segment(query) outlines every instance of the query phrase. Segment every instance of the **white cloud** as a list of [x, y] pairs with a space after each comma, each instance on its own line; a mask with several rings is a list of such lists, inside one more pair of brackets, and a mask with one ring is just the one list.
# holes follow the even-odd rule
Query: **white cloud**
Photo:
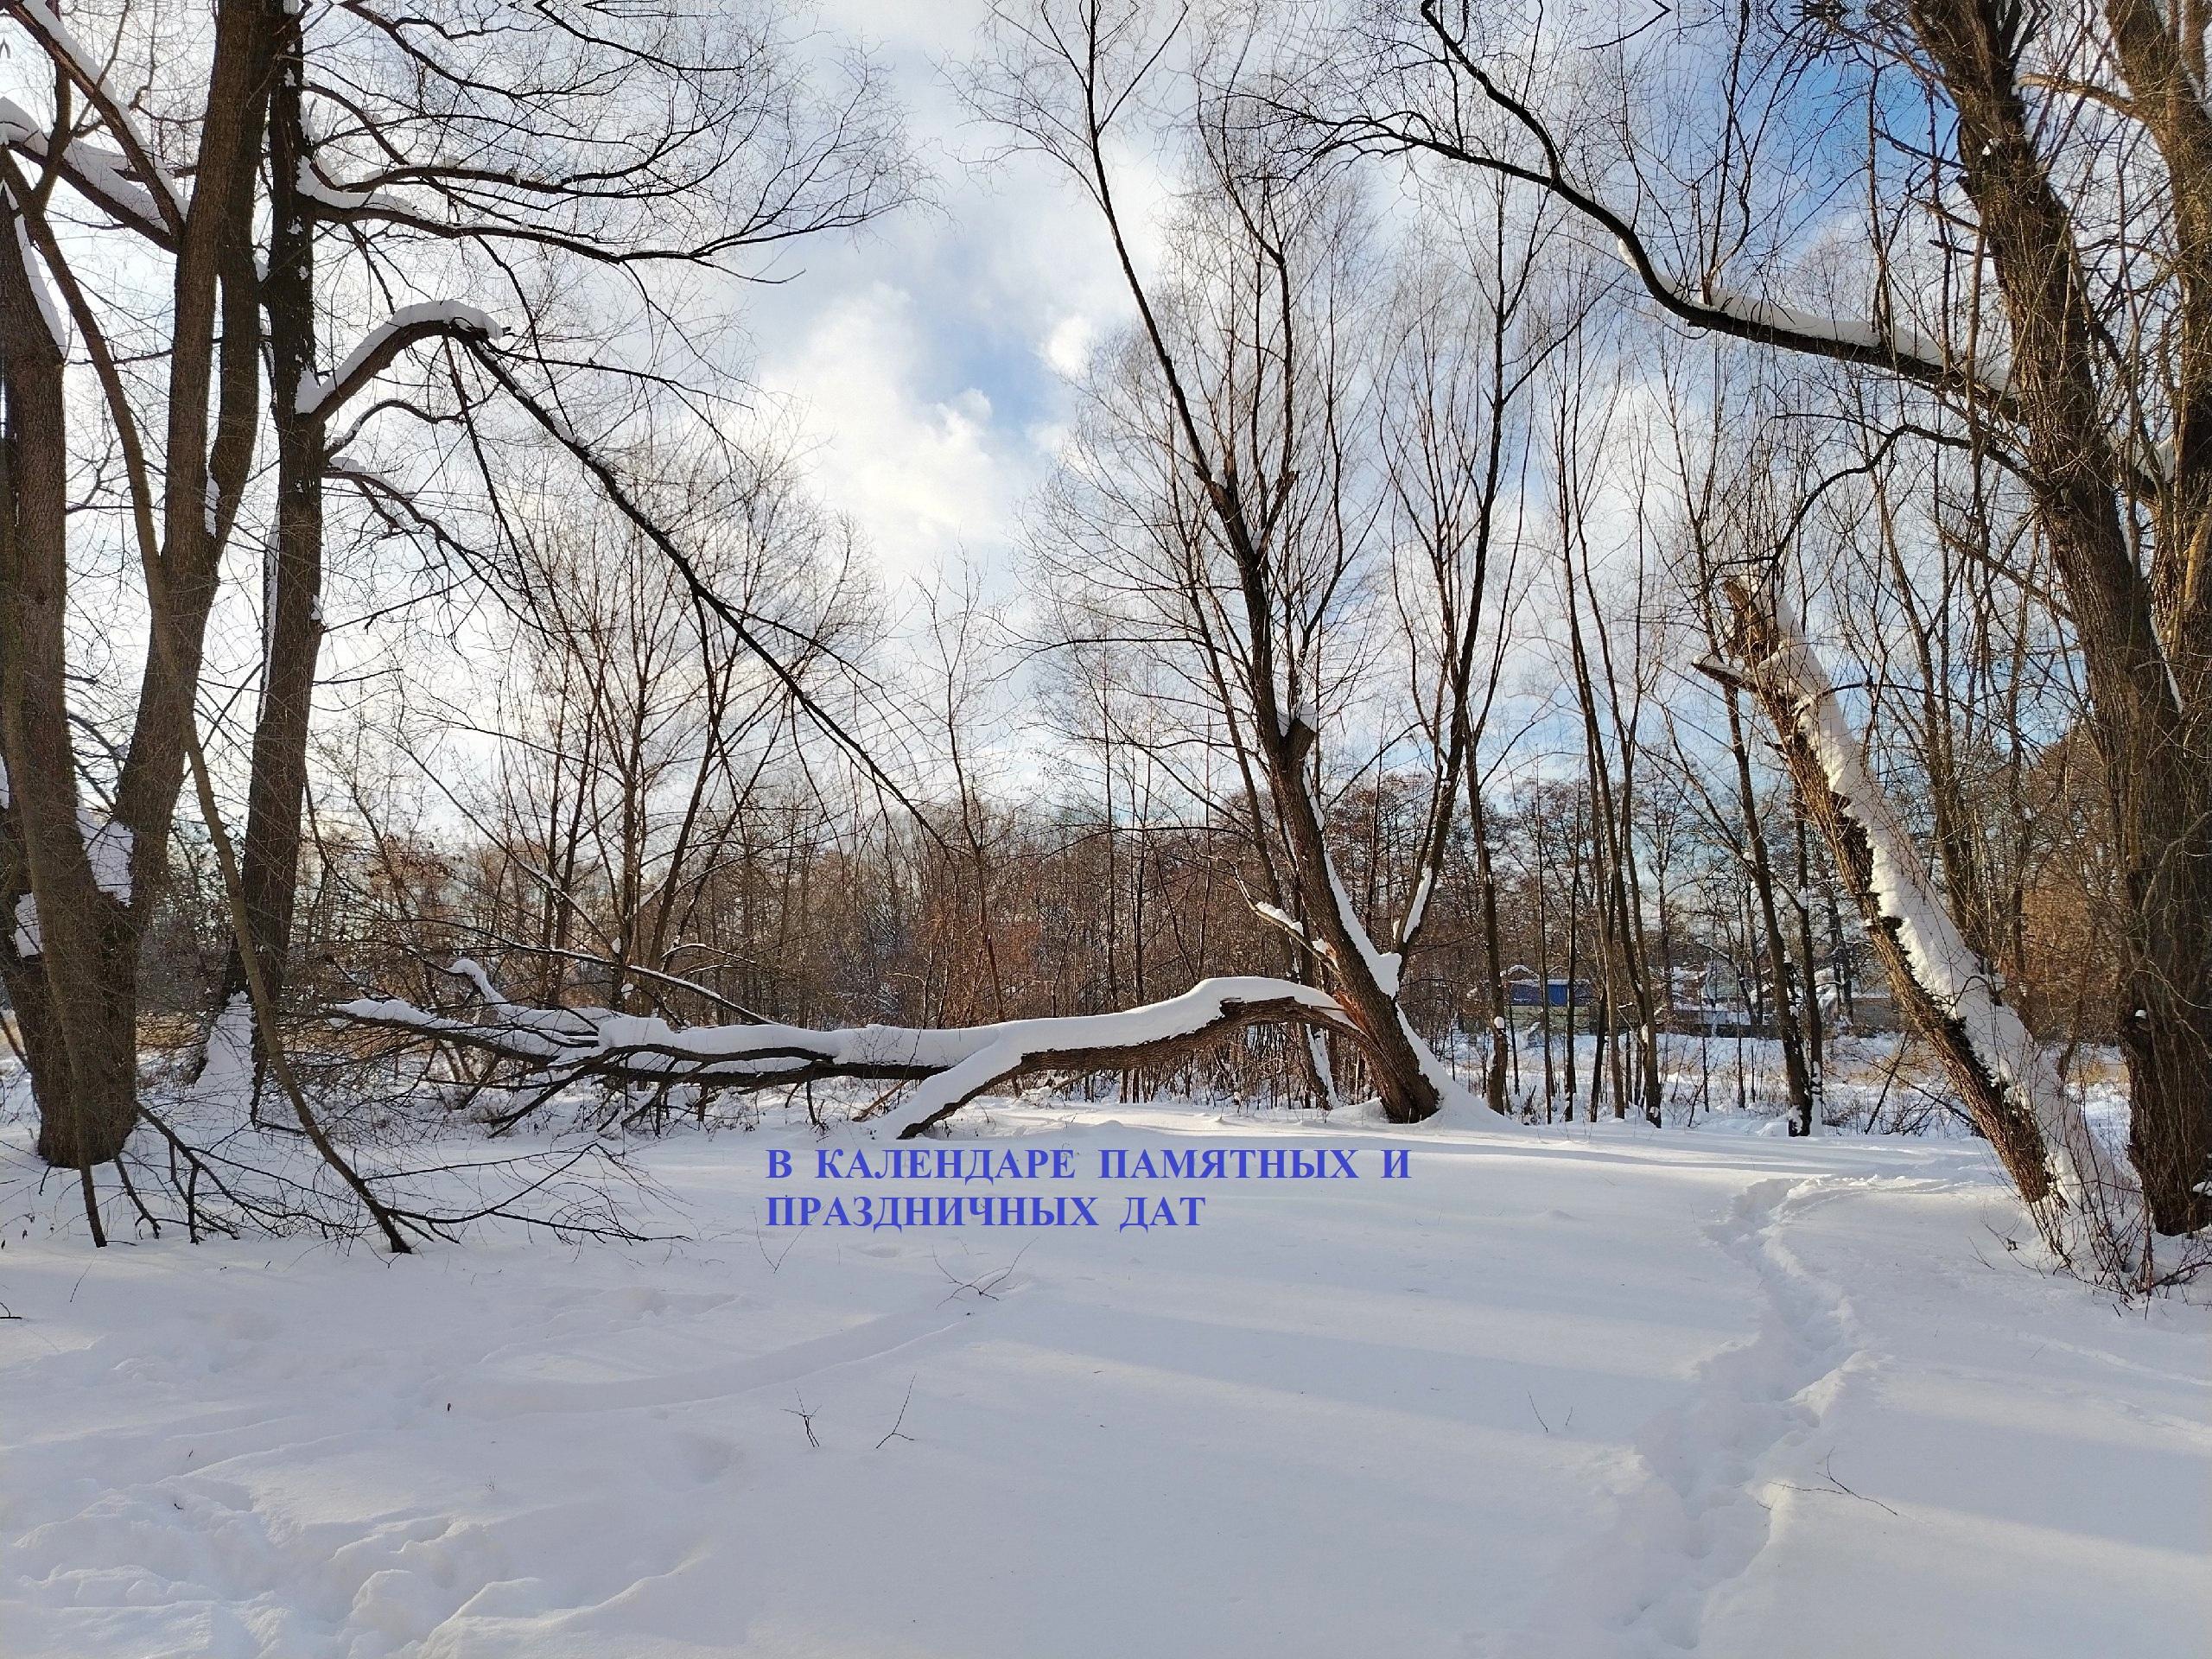
[[1043, 343], [1042, 358], [1057, 373], [1071, 378], [1079, 376], [1088, 365], [1097, 340], [1097, 327], [1089, 316], [1078, 313], [1067, 315], [1052, 328]]
[[1004, 541], [1020, 493], [1032, 481], [1019, 437], [995, 423], [991, 399], [981, 388], [934, 381], [927, 313], [907, 290], [880, 281], [836, 297], [786, 352], [772, 354], [762, 364], [762, 379], [771, 390], [792, 399], [803, 411], [817, 486], [831, 506], [852, 514], [866, 531], [887, 573], [920, 575], [940, 567], [963, 546], [988, 547]]
[[[793, 249], [781, 285], [753, 290], [744, 301], [764, 385], [799, 411], [821, 499], [862, 524], [888, 577], [928, 577], [963, 556], [988, 574], [1007, 569], [1016, 511], [1053, 462], [1072, 410], [1065, 385], [1132, 309], [1096, 210], [1052, 166], [1033, 156], [990, 162], [998, 137], [972, 125], [951, 90], [947, 72], [975, 48], [982, 0], [921, 0], [893, 8], [874, 0], [826, 0], [820, 16], [829, 35], [867, 40], [909, 111], [911, 138], [935, 175], [930, 205], [894, 214], [857, 237]], [[1117, 193], [1141, 264], [1157, 256], [1157, 219], [1170, 198], [1158, 156], [1139, 142], [1116, 155]]]

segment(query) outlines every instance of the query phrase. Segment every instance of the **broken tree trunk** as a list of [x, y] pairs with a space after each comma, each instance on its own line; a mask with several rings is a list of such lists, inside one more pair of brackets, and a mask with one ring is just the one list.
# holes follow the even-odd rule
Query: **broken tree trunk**
[[2138, 1272], [2143, 1242], [2142, 1198], [2131, 1173], [2105, 1154], [2048, 1058], [2002, 996], [1999, 977], [1967, 943], [1866, 763], [1828, 676], [1791, 610], [1778, 595], [1731, 577], [1725, 587], [1734, 622], [1729, 644], [1733, 666], [1709, 665], [1751, 692], [1773, 728], [1780, 753], [1808, 815], [1824, 836], [1910, 1027], [1931, 1046], [1976, 1126], [1995, 1150], [2047, 1240], [2063, 1252], [2072, 1247], [2078, 1227], [2101, 1266], [2125, 1277]]
[[403, 1001], [361, 998], [332, 1010], [353, 1024], [387, 1028], [517, 1061], [548, 1091], [569, 1080], [587, 1079], [657, 1085], [688, 1084], [746, 1091], [842, 1079], [915, 1084], [904, 1098], [868, 1119], [872, 1128], [901, 1138], [914, 1138], [983, 1092], [1035, 1074], [1072, 1074], [1170, 1065], [1234, 1031], [1258, 1024], [1300, 1023], [1365, 1045], [1336, 998], [1315, 988], [1264, 976], [1212, 978], [1170, 1000], [1113, 1013], [936, 1029], [874, 1026], [823, 1030], [768, 1023], [677, 1028], [657, 1018], [599, 1009], [537, 1009], [507, 1002], [477, 964], [463, 959], [448, 970], [475, 985], [482, 1006], [465, 1013], [442, 1014]]

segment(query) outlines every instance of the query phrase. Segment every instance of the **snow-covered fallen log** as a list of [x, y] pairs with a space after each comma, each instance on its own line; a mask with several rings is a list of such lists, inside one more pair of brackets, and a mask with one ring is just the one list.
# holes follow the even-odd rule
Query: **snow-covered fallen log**
[[1207, 978], [1177, 997], [1118, 1012], [939, 1028], [880, 1026], [819, 1029], [772, 1023], [677, 1027], [659, 1018], [596, 1008], [536, 1008], [507, 1002], [477, 963], [462, 959], [448, 970], [476, 987], [478, 1006], [445, 1014], [398, 1000], [358, 998], [331, 1011], [351, 1024], [391, 1029], [472, 1049], [518, 1063], [550, 1085], [587, 1077], [649, 1084], [688, 1084], [744, 1090], [846, 1079], [917, 1085], [869, 1123], [880, 1133], [912, 1137], [988, 1090], [1035, 1073], [1071, 1074], [1166, 1063], [1233, 1031], [1256, 1024], [1297, 1023], [1361, 1040], [1333, 996], [1318, 988], [1267, 976]]
[[2002, 996], [2000, 979], [1962, 935], [1898, 817], [1869, 769], [1827, 671], [1794, 613], [1780, 595], [1732, 577], [1726, 588], [1734, 621], [1730, 673], [1756, 696], [1776, 733], [1778, 748], [1807, 812], [1822, 832], [1890, 981], [1898, 1007], [1935, 1052], [1978, 1128], [1995, 1149], [2050, 1242], [2062, 1249], [2085, 1243], [2105, 1269], [2129, 1278], [2139, 1270], [2144, 1236], [2140, 1193], [2132, 1171], [2099, 1143], [2052, 1061]]

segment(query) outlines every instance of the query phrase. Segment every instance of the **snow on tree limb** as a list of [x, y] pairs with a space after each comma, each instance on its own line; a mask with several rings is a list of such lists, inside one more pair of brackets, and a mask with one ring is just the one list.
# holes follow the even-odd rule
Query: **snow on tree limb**
[[318, 206], [337, 213], [351, 213], [368, 207], [378, 200], [380, 193], [374, 188], [355, 189], [336, 185], [323, 178], [310, 162], [302, 159], [295, 172], [295, 188], [297, 194]]
[[1771, 334], [1777, 343], [1794, 345], [1799, 349], [1827, 346], [1862, 359], [1892, 359], [1937, 375], [1948, 372], [1975, 379], [1993, 401], [2009, 396], [2011, 372], [2007, 361], [1979, 365], [1970, 377], [1963, 367], [1955, 366], [1943, 342], [1911, 327], [1893, 321], [1886, 330], [1868, 321], [1824, 315], [1713, 287], [1698, 301], [1681, 300], [1684, 305], [1701, 304], [1715, 315]]
[[181, 231], [188, 198], [173, 176], [162, 167], [137, 125], [129, 101], [118, 97], [106, 83], [96, 62], [46, 0], [0, 0], [0, 5], [29, 31], [57, 69], [77, 86], [99, 113], [121, 148], [128, 168], [145, 191], [162, 224], [171, 237]]
[[400, 352], [415, 344], [434, 338], [499, 339], [505, 331], [503, 326], [478, 307], [449, 299], [403, 306], [361, 340], [330, 375], [303, 381], [297, 394], [297, 412], [305, 416], [338, 409], [383, 372]]
[[17, 254], [32, 300], [56, 353], [66, 359], [70, 338], [66, 323], [41, 275], [40, 263], [29, 237], [27, 219], [11, 206], [8, 219], [16, 245]]
[[1278, 906], [1262, 900], [1250, 900], [1249, 908], [1256, 918], [1281, 931], [1308, 950], [1326, 960], [1330, 953], [1325, 943], [1315, 940], [1297, 919]]
[[1755, 694], [1776, 730], [1783, 757], [1808, 814], [1822, 830], [1903, 1007], [1936, 1050], [1977, 1124], [2005, 1162], [2048, 1238], [2063, 1248], [2069, 1233], [2060, 1206], [2088, 1231], [2087, 1242], [2101, 1264], [2126, 1270], [2136, 1266], [2142, 1249], [2140, 1196], [2132, 1173], [2099, 1143], [2050, 1059], [2002, 995], [2000, 979], [1961, 933], [1904, 825], [1869, 769], [1828, 675], [1796, 617], [1780, 595], [1731, 577], [1726, 591], [1736, 620], [1732, 645], [1742, 682]]
[[[131, 175], [130, 162], [122, 155], [79, 138], [65, 143], [54, 164], [57, 172], [82, 198], [126, 226], [161, 245], [174, 245], [154, 195]], [[44, 165], [48, 162], [51, 133], [14, 101], [0, 96], [0, 145], [16, 151], [29, 160]]]
[[553, 1083], [588, 1077], [652, 1084], [683, 1082], [749, 1090], [837, 1078], [914, 1083], [918, 1087], [870, 1123], [900, 1138], [912, 1136], [990, 1088], [1032, 1073], [1107, 1070], [1177, 1057], [1214, 1038], [1255, 1023], [1303, 1023], [1358, 1039], [1333, 996], [1318, 988], [1267, 976], [1208, 978], [1173, 999], [1109, 1014], [1020, 1020], [965, 1027], [915, 1028], [875, 1026], [819, 1030], [773, 1023], [676, 1028], [659, 1018], [600, 1009], [531, 1008], [507, 1002], [478, 964], [464, 959], [448, 970], [474, 985], [484, 1007], [467, 1014], [443, 1014], [397, 1000], [356, 999], [331, 1010], [340, 1019], [467, 1046], [524, 1065]]

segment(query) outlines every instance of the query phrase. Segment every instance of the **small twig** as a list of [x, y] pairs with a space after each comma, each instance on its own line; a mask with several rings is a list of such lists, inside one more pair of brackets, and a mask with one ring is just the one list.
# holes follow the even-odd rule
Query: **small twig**
[[781, 1254], [771, 1257], [766, 1249], [763, 1234], [756, 1224], [755, 1234], [756, 1244], [773, 1274], [779, 1272], [781, 1265], [796, 1247], [801, 1235], [794, 1234], [785, 1249]]
[[893, 1439], [905, 1440], [912, 1442], [914, 1437], [906, 1435], [902, 1431], [903, 1421], [918, 1376], [917, 1373], [910, 1382], [897, 1417], [892, 1427], [882, 1439], [877, 1442], [875, 1449], [880, 1450]]
[[933, 1250], [931, 1257], [954, 1287], [937, 1306], [941, 1306], [957, 1297], [963, 1290], [974, 1292], [980, 1299], [995, 1300], [995, 1287], [1003, 1283], [1012, 1274], [1029, 1246], [1026, 1245], [1006, 1267], [986, 1274], [973, 1281], [963, 1281], [942, 1262]]
[[1551, 1433], [1548, 1424], [1544, 1419], [1534, 1399], [1532, 1391], [1527, 1393], [1528, 1403], [1543, 1431], [1548, 1436]]
[[805, 1408], [803, 1397], [795, 1390], [795, 1398], [798, 1402], [797, 1409], [785, 1408], [785, 1414], [798, 1417], [802, 1422], [810, 1448], [819, 1449], [821, 1443], [813, 1427], [815, 1413]]
[[1899, 1517], [1899, 1511], [1880, 1500], [1860, 1494], [1841, 1483], [1832, 1472], [1832, 1451], [1821, 1466], [1821, 1471], [1827, 1484], [1822, 1486], [1812, 1487], [1781, 1483], [1787, 1490], [1809, 1493], [1839, 1495], [1872, 1504], [1893, 1517]]

